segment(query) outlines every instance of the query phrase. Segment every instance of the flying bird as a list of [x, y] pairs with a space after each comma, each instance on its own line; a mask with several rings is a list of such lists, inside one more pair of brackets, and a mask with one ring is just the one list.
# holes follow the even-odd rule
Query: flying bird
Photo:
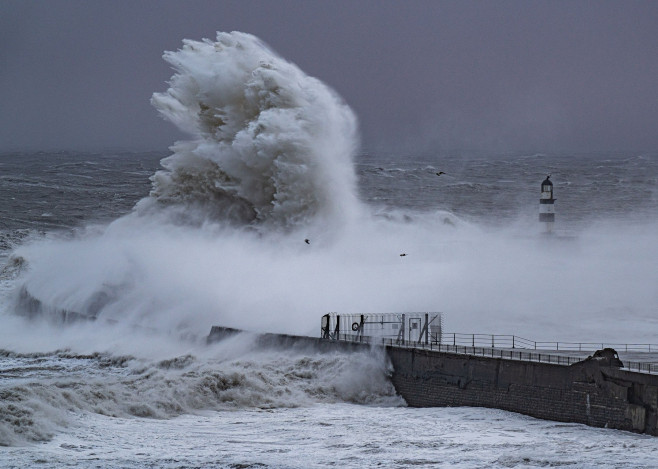
[[434, 173], [438, 176], [443, 175], [441, 174], [445, 174], [445, 172], [441, 171]]
[[306, 239], [304, 240], [306, 244], [310, 244], [310, 240], [308, 239]]
[[400, 257], [403, 257], [407, 255], [406, 253], [402, 253], [401, 252]]

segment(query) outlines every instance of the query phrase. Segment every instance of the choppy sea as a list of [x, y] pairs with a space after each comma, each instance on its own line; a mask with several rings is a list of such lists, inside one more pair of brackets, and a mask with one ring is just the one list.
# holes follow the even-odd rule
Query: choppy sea
[[[362, 154], [355, 159], [358, 195], [365, 219], [340, 230], [315, 231], [291, 230], [275, 235], [225, 227], [210, 220], [190, 224], [136, 214], [135, 204], [153, 188], [150, 180], [165, 153], [59, 153], [0, 154], [1, 327], [0, 338], [0, 465], [4, 467], [278, 467], [509, 467], [648, 468], [658, 466], [658, 438], [619, 431], [545, 421], [497, 410], [474, 408], [409, 409], [388, 382], [389, 366], [379, 353], [321, 355], [311, 350], [262, 351], [253, 347], [248, 336], [209, 346], [202, 340], [212, 324], [316, 335], [324, 312], [429, 310], [445, 312], [447, 330], [462, 332], [516, 333], [537, 340], [606, 340], [630, 343], [657, 343], [658, 279], [658, 155], [649, 153], [496, 155], [474, 154], [402, 155]], [[550, 237], [538, 221], [540, 183], [550, 173], [555, 186], [556, 224]], [[62, 324], [59, 314], [65, 309], [95, 314], [96, 320]], [[26, 290], [41, 306], [29, 309], [20, 296]], [[92, 305], [100, 290], [105, 300]]]

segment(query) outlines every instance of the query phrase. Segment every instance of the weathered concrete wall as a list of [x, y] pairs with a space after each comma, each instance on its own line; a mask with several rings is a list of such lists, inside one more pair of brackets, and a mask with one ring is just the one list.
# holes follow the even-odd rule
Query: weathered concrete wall
[[[460, 406], [477, 406], [501, 409], [549, 420], [580, 423], [598, 427], [606, 427], [658, 435], [658, 376], [624, 371], [598, 360], [586, 360], [569, 366], [481, 357], [409, 348], [387, 347], [387, 354], [393, 366], [392, 381], [398, 393], [413, 407]], [[365, 344], [277, 334], [258, 334], [253, 338], [258, 346], [284, 348], [312, 348], [323, 351], [343, 350], [348, 351], [362, 350], [370, 346]], [[242, 331], [214, 326], [207, 341], [223, 340]]]
[[396, 389], [409, 405], [417, 407], [438, 406], [478, 406], [502, 409], [550, 420], [581, 423], [593, 426], [614, 428], [657, 435], [658, 395], [658, 376], [623, 371], [617, 368], [607, 366], [596, 360], [588, 360], [569, 366], [488, 358], [422, 350], [390, 347], [387, 351], [395, 370], [392, 379]]
[[213, 326], [210, 333], [207, 338], [207, 342], [210, 343], [225, 339], [240, 334], [247, 334], [253, 336], [253, 341], [257, 347], [290, 348], [296, 349], [311, 348], [322, 351], [332, 351], [336, 350], [347, 351], [361, 351], [369, 349], [371, 345], [352, 342], [327, 340], [311, 337], [269, 333], [256, 334], [232, 328], [228, 328], [220, 326]]

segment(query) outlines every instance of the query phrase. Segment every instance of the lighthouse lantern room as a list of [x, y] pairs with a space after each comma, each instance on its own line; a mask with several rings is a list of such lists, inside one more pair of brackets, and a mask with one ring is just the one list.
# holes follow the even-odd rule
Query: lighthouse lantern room
[[544, 224], [545, 233], [551, 233], [552, 231], [555, 218], [554, 208], [553, 185], [550, 179], [550, 175], [548, 175], [541, 185], [540, 209], [539, 216], [539, 221]]

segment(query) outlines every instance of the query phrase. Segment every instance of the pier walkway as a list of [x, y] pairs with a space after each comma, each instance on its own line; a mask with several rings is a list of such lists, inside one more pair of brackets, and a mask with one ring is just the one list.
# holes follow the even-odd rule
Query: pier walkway
[[538, 342], [511, 335], [444, 333], [440, 336], [434, 335], [426, 341], [412, 341], [400, 339], [373, 337], [356, 334], [338, 334], [333, 340], [363, 343], [392, 347], [415, 348], [444, 352], [514, 360], [556, 364], [568, 366], [588, 358], [597, 350], [608, 348], [614, 349], [623, 363], [622, 369], [638, 372], [658, 374], [658, 344], [630, 344], [557, 342]]

